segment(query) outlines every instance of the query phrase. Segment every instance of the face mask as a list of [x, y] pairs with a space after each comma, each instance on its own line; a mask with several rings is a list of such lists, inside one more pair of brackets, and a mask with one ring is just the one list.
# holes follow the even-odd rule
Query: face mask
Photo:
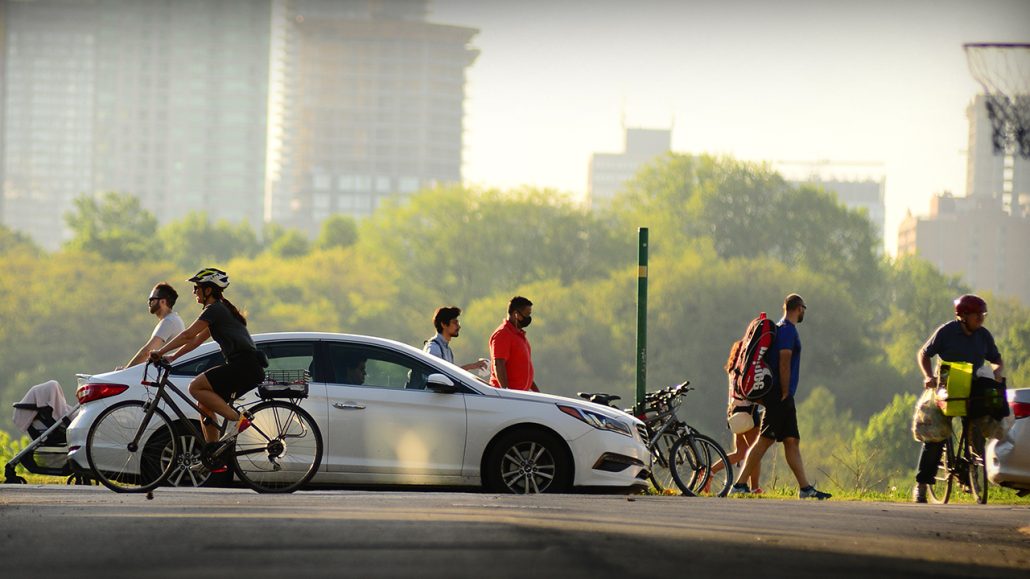
[[529, 326], [531, 324], [532, 320], [532, 316], [531, 316], [525, 315], [527, 316], [521, 316], [521, 319], [519, 323], [519, 327], [521, 328], [525, 328]]

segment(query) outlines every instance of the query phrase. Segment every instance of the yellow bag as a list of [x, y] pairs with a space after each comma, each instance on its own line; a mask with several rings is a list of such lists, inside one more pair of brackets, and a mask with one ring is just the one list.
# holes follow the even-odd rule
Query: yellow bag
[[968, 412], [968, 401], [970, 396], [973, 376], [973, 364], [965, 362], [950, 362], [941, 360], [938, 372], [938, 387], [937, 394], [938, 404], [946, 417], [966, 416]]

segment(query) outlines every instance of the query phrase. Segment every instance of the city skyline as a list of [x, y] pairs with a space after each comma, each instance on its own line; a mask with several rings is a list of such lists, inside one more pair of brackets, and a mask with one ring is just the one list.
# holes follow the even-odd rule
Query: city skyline
[[945, 191], [966, 195], [967, 105], [981, 89], [968, 73], [963, 42], [1029, 42], [1025, 24], [1030, 21], [1030, 1], [958, 2], [818, 2], [799, 0], [773, 3], [732, 0], [720, 3], [643, 0], [630, 5], [610, 0], [558, 4], [529, 0], [514, 10], [502, 3], [434, 0], [429, 20], [476, 27], [480, 31], [473, 43], [482, 55], [468, 71], [464, 180], [470, 184], [508, 188], [524, 185], [550, 187], [580, 195], [586, 192], [590, 154], [621, 151], [623, 127], [672, 128], [673, 152], [726, 154], [752, 161], [881, 162], [883, 169], [835, 177], [884, 177], [887, 209], [885, 235], [889, 254], [895, 251], [898, 227], [906, 212], [927, 214], [932, 196]]

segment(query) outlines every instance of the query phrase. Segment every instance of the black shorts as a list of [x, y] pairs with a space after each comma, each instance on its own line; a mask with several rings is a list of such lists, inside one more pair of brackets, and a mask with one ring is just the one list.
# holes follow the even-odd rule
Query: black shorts
[[760, 435], [781, 442], [787, 438], [800, 438], [796, 412], [796, 408], [793, 395], [782, 401], [776, 401], [766, 405], [761, 424]]
[[237, 357], [223, 365], [217, 366], [208, 370], [203, 373], [207, 378], [215, 392], [228, 402], [257, 387], [264, 379], [264, 372], [261, 364], [257, 356], [244, 355]]

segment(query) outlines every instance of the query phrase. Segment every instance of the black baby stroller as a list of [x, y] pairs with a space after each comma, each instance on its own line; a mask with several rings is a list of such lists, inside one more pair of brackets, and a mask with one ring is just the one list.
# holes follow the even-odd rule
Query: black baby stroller
[[27, 482], [24, 478], [16, 474], [16, 466], [20, 464], [31, 473], [45, 475], [69, 477], [68, 484], [91, 484], [89, 477], [72, 471], [67, 456], [66, 430], [79, 406], [69, 407], [65, 401], [63, 393], [58, 383], [52, 380], [32, 387], [22, 401], [14, 404], [16, 426], [28, 433], [32, 439], [31, 443], [11, 459], [5, 466], [5, 484], [19, 483], [23, 484]]

